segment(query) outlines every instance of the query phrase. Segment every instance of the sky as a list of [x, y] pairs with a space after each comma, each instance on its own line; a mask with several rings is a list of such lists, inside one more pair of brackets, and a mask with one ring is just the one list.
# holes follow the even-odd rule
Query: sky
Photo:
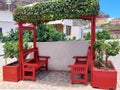
[[104, 12], [106, 14], [110, 15], [111, 18], [120, 18], [120, 0], [99, 0], [100, 6], [100, 11]]

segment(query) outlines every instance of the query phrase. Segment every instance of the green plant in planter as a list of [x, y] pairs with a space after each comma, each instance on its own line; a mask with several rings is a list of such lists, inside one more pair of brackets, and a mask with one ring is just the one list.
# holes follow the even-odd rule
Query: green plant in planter
[[[7, 58], [17, 58], [15, 59], [19, 60], [19, 52], [18, 45], [18, 41], [8, 41], [10, 42], [5, 42], [4, 46], [3, 44], [4, 52], [4, 57], [6, 61], [5, 62], [7, 62]], [[24, 50], [25, 50], [29, 49], [31, 46], [30, 47], [26, 41], [25, 40], [23, 46]], [[6, 64], [7, 64], [8, 63], [6, 63]]]
[[[96, 52], [96, 58], [99, 62], [101, 65], [102, 66], [106, 68], [108, 67], [108, 58], [111, 56], [115, 56], [119, 53], [120, 49], [120, 45], [119, 41], [107, 42], [104, 40], [97, 40], [94, 44], [94, 49]], [[105, 55], [105, 63], [103, 62], [103, 58]]]
[[96, 55], [97, 60], [102, 61], [103, 59], [104, 49], [103, 45], [104, 47], [104, 41], [103, 40], [99, 40], [95, 42], [94, 45], [94, 50], [97, 52]]
[[106, 53], [106, 58], [105, 61], [106, 59], [106, 63], [110, 55], [111, 56], [117, 56], [115, 55], [119, 54], [120, 49], [120, 45], [118, 41], [113, 41], [115, 42], [108, 42], [108, 44], [106, 44], [106, 48], [105, 55]]

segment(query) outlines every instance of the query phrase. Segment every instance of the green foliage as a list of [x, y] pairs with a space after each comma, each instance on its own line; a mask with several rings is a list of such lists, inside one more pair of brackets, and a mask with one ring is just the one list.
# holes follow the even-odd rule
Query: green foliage
[[[65, 35], [62, 33], [58, 31], [51, 25], [40, 24], [39, 26], [38, 24], [37, 31], [37, 41], [40, 42], [46, 42], [49, 41], [47, 42], [54, 41], [60, 41], [65, 40]], [[18, 41], [18, 30], [17, 29], [15, 30], [11, 29], [11, 30], [8, 34], [7, 36], [3, 36], [2, 42], [17, 41]], [[23, 39], [28, 42], [32, 42], [33, 41], [33, 37], [32, 33], [33, 35], [32, 31], [27, 31], [27, 30], [23, 32]]]
[[111, 39], [111, 38], [110, 34], [108, 30], [104, 30], [102, 31], [98, 31], [96, 34], [96, 36], [98, 40], [105, 39]]
[[2, 41], [2, 42], [13, 41], [17, 41], [18, 39], [18, 30], [16, 28], [15, 30], [11, 29], [11, 31], [7, 33], [9, 34], [7, 36], [3, 36]]
[[6, 42], [3, 47], [4, 49], [4, 58], [9, 58], [7, 57], [12, 58], [17, 57], [18, 59], [18, 42], [12, 41], [8, 42]]
[[40, 42], [46, 42], [49, 41], [47, 42], [52, 41], [57, 41], [64, 40], [65, 36], [64, 34], [57, 31], [52, 25], [48, 25], [40, 24], [37, 28], [37, 38], [38, 36], [37, 41]]
[[96, 55], [97, 60], [101, 60], [99, 61], [103, 60], [104, 48], [104, 40], [97, 40], [94, 44], [94, 50], [97, 52]]
[[[18, 61], [18, 51], [19, 53], [18, 46], [18, 30], [17, 29], [15, 30], [11, 29], [11, 30], [8, 34], [7, 36], [3, 36], [2, 41], [2, 42], [6, 43], [3, 45], [4, 51], [4, 58], [9, 58], [7, 57], [11, 58], [15, 58], [13, 57], [17, 58]], [[27, 33], [26, 30], [23, 34], [24, 38], [23, 45], [23, 49], [26, 50], [30, 48], [32, 46], [29, 46], [27, 41], [25, 40], [29, 40], [25, 38], [29, 38], [30, 35], [26, 34]]]
[[101, 63], [103, 59], [103, 56], [99, 54], [96, 54], [96, 59], [100, 61]]
[[[27, 30], [23, 32], [23, 39], [27, 41], [28, 42], [32, 42], [33, 40], [33, 32], [31, 31], [27, 31]], [[38, 32], [37, 31], [37, 33], [38, 33]]]
[[50, 1], [57, 2], [63, 2], [65, 0], [52, 0]]
[[79, 18], [80, 15], [91, 15], [95, 16], [98, 15], [99, 11], [99, 5], [98, 0], [52, 0], [54, 1], [44, 2], [39, 2], [31, 6], [27, 6], [17, 7], [17, 8], [14, 12], [14, 20], [17, 22], [25, 22], [37, 24], [42, 23], [46, 21], [56, 20], [65, 19], [75, 19]]
[[[5, 42], [4, 46], [3, 44], [4, 52], [4, 58], [9, 58], [7, 57], [11, 58], [15, 58], [13, 57], [17, 58], [17, 61], [19, 57], [18, 52], [19, 52], [18, 45], [18, 41], [7, 41], [9, 42]], [[24, 41], [23, 48], [25, 50], [29, 49], [30, 47], [26, 41]]]
[[96, 56], [97, 60], [101, 60], [99, 61], [103, 60], [103, 56], [105, 53], [105, 57], [106, 63], [107, 61], [110, 55], [111, 56], [115, 56], [119, 53], [120, 49], [120, 45], [119, 41], [107, 42], [106, 42], [103, 40], [97, 40], [94, 44], [94, 49], [96, 52]]
[[[102, 40], [102, 39], [106, 40], [111, 39], [111, 37], [109, 31], [104, 29], [103, 31], [98, 31], [96, 34], [97, 41], [98, 40]], [[91, 34], [90, 36], [90, 32], [89, 31], [85, 37], [85, 40], [90, 40]]]
[[120, 46], [118, 41], [114, 41], [112, 42], [108, 42], [109, 45], [107, 45], [106, 50], [106, 52], [105, 52], [107, 56], [115, 56], [119, 53], [120, 49]]
[[79, 41], [81, 39], [76, 39], [76, 37], [75, 36], [71, 38], [67, 37], [66, 36], [65, 41]]
[[[11, 58], [15, 58], [14, 57], [18, 59], [18, 51], [19, 53], [18, 46], [18, 30], [15, 30], [11, 29], [11, 30], [8, 34], [7, 36], [4, 36], [2, 42], [3, 42], [5, 43], [3, 47], [4, 49], [4, 58], [9, 58], [7, 57]], [[50, 41], [55, 41], [64, 40], [65, 35], [64, 34], [59, 32], [51, 25], [46, 25], [42, 24], [38, 26], [37, 29], [37, 41], [41, 42]], [[28, 42], [31, 42], [33, 39], [32, 33], [33, 34], [31, 31], [24, 31], [23, 34], [23, 42], [24, 42], [23, 46], [24, 50], [26, 50], [30, 48], [30, 45], [29, 47]]]
[[[16, 28], [15, 30], [11, 29], [11, 31], [7, 33], [9, 34], [7, 36], [3, 36], [2, 41], [2, 42], [13, 41], [18, 41], [18, 30]], [[32, 32], [30, 31], [24, 31], [23, 34], [23, 39], [27, 41], [32, 41]]]
[[84, 38], [86, 39], [84, 40], [90, 40], [91, 35], [89, 31]]

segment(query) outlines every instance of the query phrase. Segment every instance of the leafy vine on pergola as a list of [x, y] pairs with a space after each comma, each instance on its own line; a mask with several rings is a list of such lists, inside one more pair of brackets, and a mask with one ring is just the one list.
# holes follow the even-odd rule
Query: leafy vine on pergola
[[19, 7], [15, 10], [13, 16], [14, 14], [14, 20], [18, 22], [26, 22], [35, 24], [44, 23], [46, 21], [58, 20], [63, 19], [78, 19], [80, 15], [81, 16], [85, 16], [88, 15], [93, 16], [97, 16], [99, 12], [99, 5], [98, 0], [57, 0], [54, 2], [50, 1], [46, 2], [39, 2], [34, 4], [30, 6], [25, 6]]

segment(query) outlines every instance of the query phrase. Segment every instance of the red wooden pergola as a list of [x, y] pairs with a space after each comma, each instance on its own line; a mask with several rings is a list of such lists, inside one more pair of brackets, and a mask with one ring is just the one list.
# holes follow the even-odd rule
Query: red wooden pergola
[[[35, 48], [36, 49], [37, 48], [36, 43], [36, 26], [37, 25], [33, 24], [29, 26], [24, 26], [22, 25], [26, 23], [24, 22], [25, 23], [21, 22], [18, 22], [19, 34], [19, 58], [20, 62], [19, 60], [20, 70], [20, 80], [23, 80], [24, 78], [23, 74], [24, 62], [24, 57], [25, 53], [31, 52], [29, 51], [32, 49], [25, 51], [23, 49], [23, 31], [26, 30], [32, 30], [33, 32], [33, 38], [34, 36], [33, 41], [33, 52]], [[90, 61], [91, 68], [90, 66], [91, 70], [92, 70], [94, 63], [94, 59], [95, 53], [93, 49], [93, 44], [95, 41], [95, 28], [96, 24], [95, 26], [96, 20], [96, 18], [99, 18], [99, 16], [79, 16], [79, 19], [90, 19], [91, 21], [91, 57], [92, 57]], [[37, 54], [39, 53], [34, 53], [34, 56], [37, 60]]]

